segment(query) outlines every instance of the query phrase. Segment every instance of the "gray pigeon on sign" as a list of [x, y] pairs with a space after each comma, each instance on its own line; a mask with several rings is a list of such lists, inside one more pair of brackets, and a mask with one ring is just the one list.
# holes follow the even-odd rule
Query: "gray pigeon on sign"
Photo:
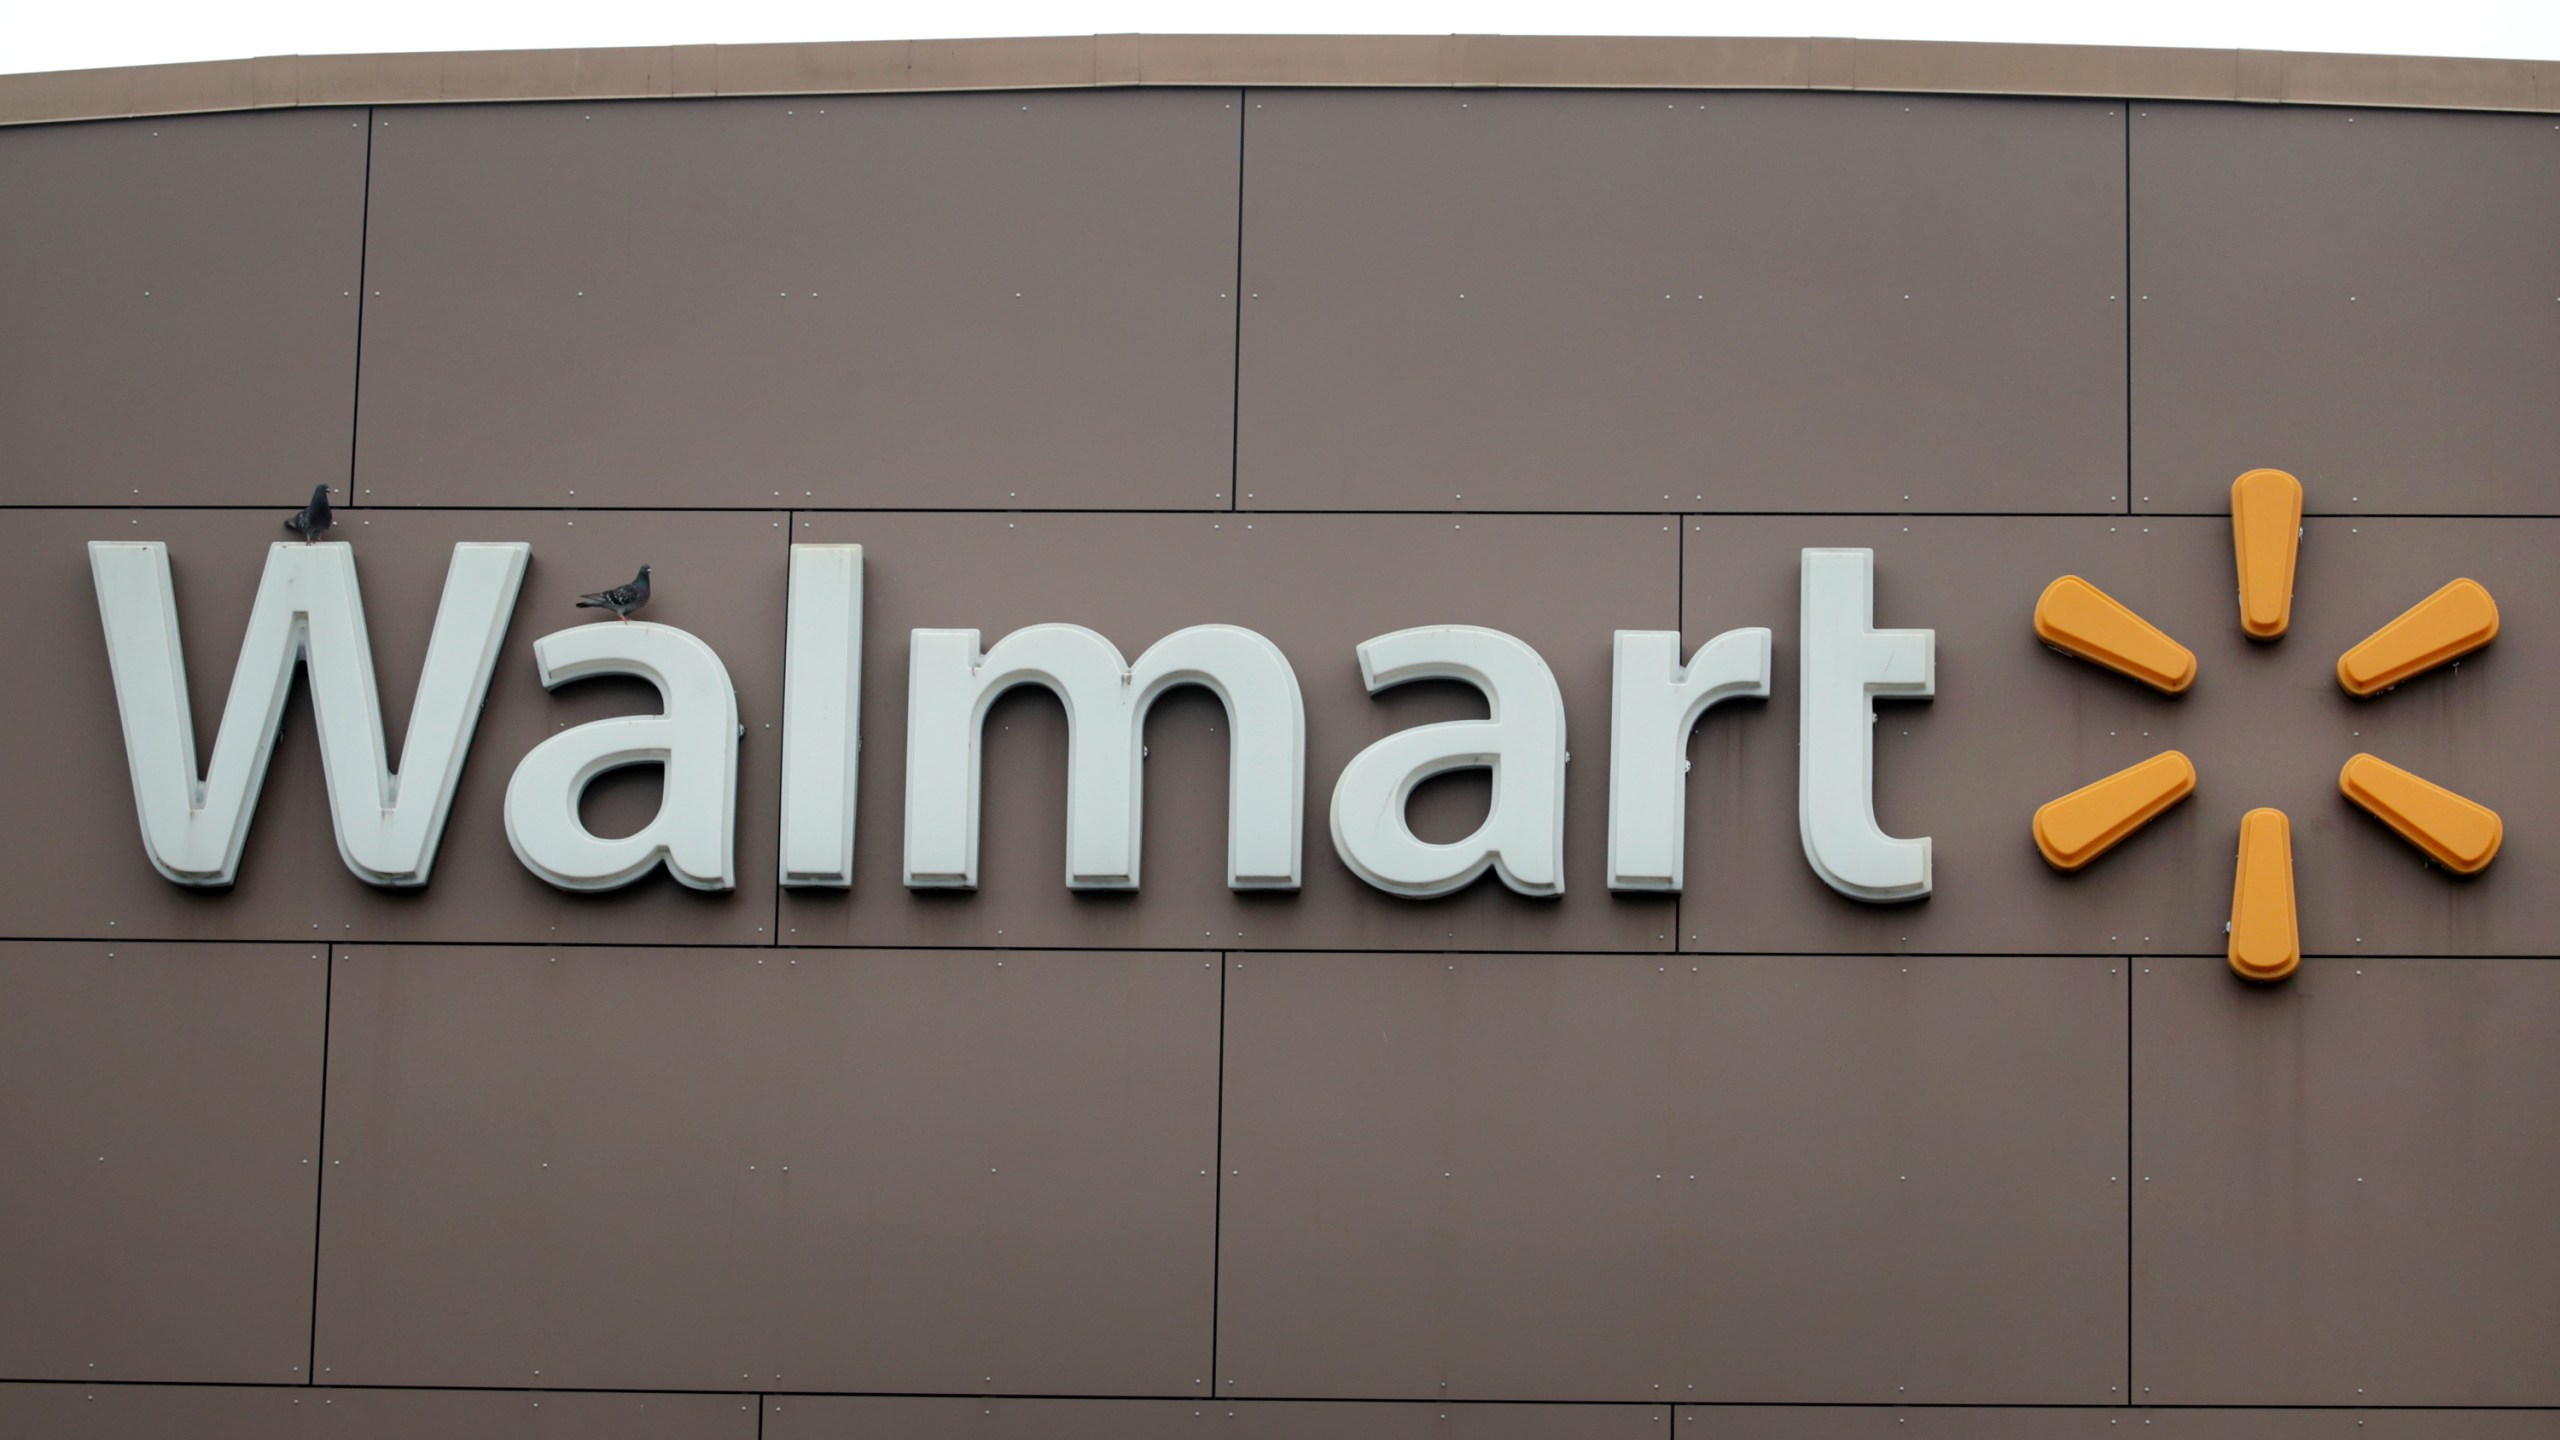
[[318, 542], [333, 525], [334, 521], [329, 499], [329, 486], [325, 483], [315, 487], [308, 505], [295, 513], [284, 522], [287, 529], [302, 536], [307, 544]]
[[643, 607], [649, 600], [651, 588], [651, 566], [643, 563], [632, 582], [604, 591], [584, 595], [577, 602], [577, 608], [598, 608], [612, 611], [619, 619], [627, 621], [631, 613]]

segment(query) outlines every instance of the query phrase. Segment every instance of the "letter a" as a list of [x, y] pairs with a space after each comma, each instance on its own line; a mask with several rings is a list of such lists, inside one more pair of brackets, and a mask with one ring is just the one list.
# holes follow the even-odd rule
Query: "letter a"
[[[1338, 780], [1331, 806], [1332, 839], [1343, 862], [1374, 887], [1421, 899], [1459, 891], [1491, 867], [1508, 888], [1525, 895], [1549, 899], [1563, 894], [1562, 848], [1566, 716], [1552, 672], [1533, 648], [1509, 634], [1469, 625], [1407, 629], [1371, 639], [1357, 647], [1364, 681], [1370, 693], [1418, 680], [1451, 679], [1473, 685], [1486, 695], [1491, 718], [1417, 726], [1380, 739], [1352, 759]], [[1405, 811], [1414, 788], [1438, 774], [1473, 767], [1492, 770], [1493, 796], [1487, 819], [1473, 835], [1455, 844], [1431, 844], [1412, 834]]]
[[[665, 712], [594, 721], [551, 736], [526, 755], [511, 778], [504, 807], [507, 836], [520, 861], [546, 882], [566, 890], [601, 891], [632, 883], [663, 861], [675, 880], [697, 890], [734, 889], [734, 831], [738, 731], [736, 698], [725, 665], [708, 645], [688, 632], [658, 623], [588, 624], [553, 633], [534, 643], [544, 688], [605, 676], [634, 676], [659, 690]], [[579, 816], [580, 799], [592, 780], [616, 768], [653, 763], [663, 766], [662, 802], [657, 816], [631, 836], [605, 840], [588, 831]]]

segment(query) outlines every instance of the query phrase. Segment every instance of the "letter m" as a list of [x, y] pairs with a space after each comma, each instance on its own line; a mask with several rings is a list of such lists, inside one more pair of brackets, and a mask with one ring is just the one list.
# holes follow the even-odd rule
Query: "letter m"
[[976, 888], [978, 871], [982, 742], [988, 708], [1006, 691], [1024, 685], [1046, 688], [1061, 701], [1068, 724], [1066, 884], [1076, 889], [1136, 889], [1139, 883], [1145, 715], [1159, 695], [1183, 685], [1207, 688], [1222, 702], [1230, 721], [1228, 885], [1237, 890], [1299, 887], [1303, 821], [1304, 720], [1302, 698], [1290, 663], [1270, 641], [1255, 632], [1228, 625], [1197, 625], [1164, 637], [1130, 664], [1106, 637], [1078, 626], [1044, 623], [1019, 630], [983, 651], [978, 631], [918, 629], [911, 636], [904, 882], [911, 888]]

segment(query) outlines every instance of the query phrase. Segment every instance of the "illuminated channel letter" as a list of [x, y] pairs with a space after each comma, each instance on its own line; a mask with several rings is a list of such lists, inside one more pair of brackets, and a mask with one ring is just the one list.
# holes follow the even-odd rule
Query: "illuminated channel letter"
[[520, 543], [455, 546], [396, 775], [389, 766], [373, 662], [351, 548], [345, 544], [275, 544], [269, 550], [207, 772], [201, 780], [167, 549], [161, 542], [95, 542], [89, 550], [145, 848], [154, 869], [179, 885], [218, 887], [233, 884], [297, 663], [306, 668], [337, 844], [350, 871], [378, 887], [414, 887], [426, 884], [495, 662], [526, 570], [530, 546]]
[[[1331, 803], [1331, 834], [1344, 864], [1373, 886], [1397, 895], [1422, 898], [1454, 893], [1491, 868], [1510, 890], [1547, 899], [1563, 894], [1562, 850], [1566, 720], [1559, 690], [1546, 662], [1529, 645], [1505, 633], [1472, 626], [1433, 626], [1398, 631], [1363, 642], [1357, 649], [1365, 686], [1371, 694], [1408, 682], [1445, 679], [1469, 683], [1487, 696], [1490, 718], [1417, 726], [1380, 739], [1352, 759], [1339, 778]], [[1444, 772], [1478, 768], [1492, 771], [1492, 802], [1487, 818], [1475, 833], [1454, 844], [1431, 844], [1414, 836], [1406, 820], [1407, 804], [1415, 787]]]
[[[738, 726], [735, 694], [723, 662], [707, 644], [689, 633], [660, 623], [586, 624], [541, 637], [533, 647], [545, 689], [609, 675], [640, 678], [660, 691], [663, 714], [614, 717], [577, 726], [542, 741], [519, 763], [507, 790], [503, 816], [510, 844], [526, 868], [557, 888], [581, 891], [611, 890], [639, 879], [662, 861], [673, 878], [692, 889], [717, 891], [735, 888], [734, 845]], [[589, 832], [578, 814], [582, 795], [592, 780], [617, 768], [654, 763], [663, 767], [661, 806], [650, 822], [630, 836], [606, 840]]]
[[1681, 664], [1677, 631], [1617, 631], [1614, 638], [1608, 858], [1608, 885], [1611, 890], [1677, 892], [1684, 888], [1687, 749], [1690, 733], [1707, 710], [1727, 700], [1769, 696], [1772, 636], [1767, 628], [1729, 630], [1703, 644], [1686, 667]]
[[1058, 696], [1068, 722], [1066, 885], [1076, 889], [1135, 890], [1140, 884], [1144, 719], [1151, 705], [1169, 689], [1196, 684], [1218, 697], [1230, 720], [1228, 885], [1235, 890], [1295, 890], [1301, 883], [1304, 774], [1304, 706], [1293, 669], [1278, 648], [1258, 633], [1230, 625], [1198, 625], [1168, 634], [1130, 665], [1108, 638], [1080, 626], [1042, 623], [1016, 631], [982, 653], [978, 630], [915, 630], [911, 640], [905, 836], [905, 883], [912, 888], [976, 888], [978, 874], [983, 726], [995, 699], [1017, 686], [1036, 685]]
[[1902, 839], [1883, 834], [1873, 810], [1873, 701], [1878, 698], [1930, 698], [1934, 693], [1934, 630], [1877, 630], [1873, 628], [1873, 551], [1866, 549], [1806, 549], [1801, 554], [1801, 625], [1799, 821], [1803, 846], [1811, 867], [1833, 889], [1856, 900], [1881, 903], [1924, 899], [1932, 889], [1932, 849], [1929, 837]]
[[860, 545], [796, 544], [790, 547], [783, 718], [779, 882], [786, 887], [850, 887], [853, 876], [862, 638], [863, 551]]

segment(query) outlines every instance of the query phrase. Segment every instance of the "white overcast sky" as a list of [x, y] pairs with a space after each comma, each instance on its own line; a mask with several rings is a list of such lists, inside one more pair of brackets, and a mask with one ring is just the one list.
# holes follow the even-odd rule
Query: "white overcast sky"
[[1145, 32], [1159, 33], [1793, 35], [2292, 49], [2560, 60], [2560, 0], [2081, 0], [1944, 0], [1923, 4], [1862, 0], [1384, 0], [940, 0], [936, 5], [818, 4], [802, 0], [342, 0], [231, 4], [220, 0], [131, 0], [128, 4], [0, 0], [0, 73], [280, 54]]

